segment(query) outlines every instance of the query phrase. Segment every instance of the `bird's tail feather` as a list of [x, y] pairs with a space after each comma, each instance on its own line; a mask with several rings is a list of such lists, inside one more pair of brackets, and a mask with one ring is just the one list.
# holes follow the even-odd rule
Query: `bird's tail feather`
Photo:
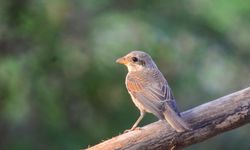
[[171, 126], [172, 127], [178, 132], [182, 132], [190, 130], [192, 130], [188, 124], [174, 111], [173, 112], [173, 108], [172, 110], [169, 105], [166, 105], [165, 107], [165, 111], [163, 112], [164, 116], [167, 121]]

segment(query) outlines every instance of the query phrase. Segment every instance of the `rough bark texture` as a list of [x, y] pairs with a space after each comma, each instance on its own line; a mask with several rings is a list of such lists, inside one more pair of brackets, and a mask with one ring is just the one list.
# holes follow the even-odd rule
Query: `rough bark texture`
[[142, 130], [137, 130], [122, 134], [92, 147], [88, 148], [88, 150], [110, 150], [117, 149], [121, 150], [126, 149], [156, 149], [160, 150], [173, 149], [180, 149], [196, 143], [201, 142], [207, 139], [224, 132], [228, 131], [246, 124], [250, 122], [250, 87], [245, 89], [220, 98], [201, 105], [189, 110], [182, 113], [183, 118], [192, 126], [193, 130], [188, 132], [180, 133], [175, 132], [165, 121], [159, 121], [145, 126], [140, 129]]

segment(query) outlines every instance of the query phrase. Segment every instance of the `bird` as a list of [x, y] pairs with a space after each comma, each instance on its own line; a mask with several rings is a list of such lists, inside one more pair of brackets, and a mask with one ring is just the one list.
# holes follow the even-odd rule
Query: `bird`
[[134, 104], [140, 111], [140, 115], [132, 127], [129, 131], [135, 130], [140, 122], [142, 120], [146, 113], [151, 113], [161, 120], [166, 120], [175, 131], [179, 132], [183, 132], [191, 130], [191, 128], [188, 123], [183, 120], [177, 107], [175, 99], [166, 79], [164, 77], [162, 73], [161, 73], [153, 60], [150, 55], [145, 52], [137, 50], [134, 50], [124, 56], [117, 59], [116, 62], [124, 65], [127, 67], [128, 71], [125, 82], [127, 90], [131, 97]]

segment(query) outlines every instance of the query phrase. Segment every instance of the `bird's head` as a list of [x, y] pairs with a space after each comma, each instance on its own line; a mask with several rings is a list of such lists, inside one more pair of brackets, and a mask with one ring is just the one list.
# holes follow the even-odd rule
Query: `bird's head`
[[117, 63], [126, 65], [129, 71], [140, 71], [144, 69], [146, 69], [157, 68], [157, 67], [151, 57], [151, 56], [144, 52], [140, 51], [133, 51], [122, 57], [117, 59], [116, 61]]

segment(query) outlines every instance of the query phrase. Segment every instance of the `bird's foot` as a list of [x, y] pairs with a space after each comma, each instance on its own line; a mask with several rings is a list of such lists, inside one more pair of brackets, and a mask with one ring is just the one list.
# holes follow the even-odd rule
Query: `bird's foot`
[[137, 128], [133, 128], [125, 130], [124, 133], [129, 133], [127, 132], [138, 130], [142, 130], [142, 128], [140, 127], [135, 127]]

